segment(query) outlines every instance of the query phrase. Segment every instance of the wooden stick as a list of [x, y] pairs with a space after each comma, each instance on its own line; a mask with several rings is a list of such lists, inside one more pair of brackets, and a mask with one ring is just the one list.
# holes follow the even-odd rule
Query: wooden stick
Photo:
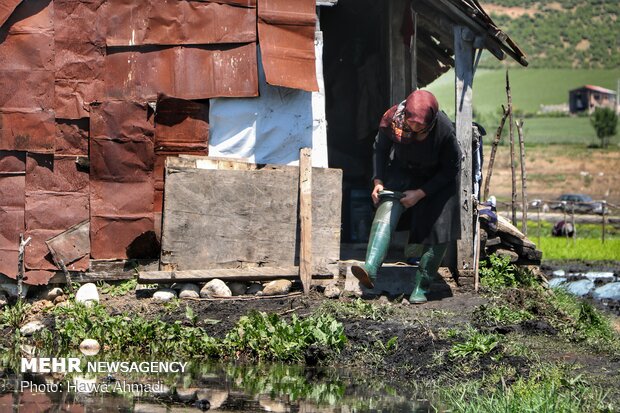
[[23, 299], [23, 290], [24, 268], [24, 258], [25, 248], [30, 241], [31, 241], [31, 237], [28, 237], [25, 241], [22, 234], [20, 234], [20, 243], [18, 251], [18, 264], [17, 283], [17, 287], [18, 301]]
[[299, 273], [305, 294], [309, 293], [311, 285], [312, 267], [312, 175], [311, 148], [303, 148], [300, 150], [299, 173], [299, 208], [301, 233], [300, 248], [300, 258]]
[[508, 105], [509, 119], [509, 132], [510, 152], [510, 156], [512, 185], [511, 194], [512, 192], [511, 205], [511, 217], [512, 223], [515, 227], [517, 225], [516, 214], [516, 204], [517, 192], [516, 185], [515, 162], [514, 131], [513, 133], [513, 113], [511, 92], [509, 80], [509, 74], [507, 69], [506, 72], [506, 89]]
[[250, 301], [268, 299], [275, 299], [288, 298], [298, 296], [302, 294], [301, 292], [294, 292], [289, 294], [281, 295], [276, 295], [270, 296], [268, 295], [244, 297], [245, 296], [234, 296], [228, 297], [218, 296], [211, 298], [199, 298], [189, 297], [183, 298], [184, 300], [199, 301]]
[[491, 153], [488, 166], [484, 189], [483, 201], [487, 201], [489, 194], [490, 182], [491, 180], [496, 153], [501, 137], [501, 135], [508, 115], [507, 111], [502, 104], [502, 108], [503, 114], [499, 126], [496, 132], [492, 145]]
[[526, 162], [523, 131], [523, 126], [524, 122], [522, 118], [521, 120], [516, 122], [517, 129], [519, 138], [520, 152], [521, 167], [522, 189], [522, 207], [523, 211], [522, 218], [522, 230], [523, 234], [527, 236], [527, 214], [528, 210], [527, 187], [527, 178], [525, 160]]
[[66, 282], [68, 286], [70, 292], [73, 292], [74, 290], [72, 281], [71, 276], [64, 263], [62, 259], [58, 258], [58, 255], [56, 254], [54, 249], [48, 244], [48, 249], [50, 252], [52, 256], [52, 258], [56, 266], [60, 268], [63, 272], [65, 276]]
[[577, 234], [577, 230], [575, 224], [575, 217], [574, 206], [574, 202], [572, 202], [571, 205], [571, 222], [573, 229], [573, 233], [572, 237], [573, 241], [573, 245], [575, 245], [575, 239]]
[[605, 237], [606, 221], [606, 201], [602, 201], [602, 242], [604, 245], [605, 241]]
[[[257, 280], [262, 281], [280, 279], [284, 278], [289, 279], [294, 279], [299, 277], [300, 269], [296, 266], [291, 266], [287, 267], [263, 267], [222, 269], [224, 268], [197, 270], [171, 271], [139, 271], [137, 280], [141, 283], [164, 283], [187, 282], [205, 282], [217, 278], [227, 281], [237, 280], [244, 281], [252, 281]], [[328, 278], [333, 277], [328, 268], [320, 272], [318, 268], [313, 271], [316, 278]]]
[[478, 218], [478, 214], [476, 212], [476, 234], [478, 234], [476, 242], [478, 243], [475, 245], [476, 251], [474, 265], [474, 287], [476, 293], [479, 289], [479, 265], [481, 252], [480, 249], [481, 249], [479, 236], [480, 232], [480, 222]]
[[538, 232], [538, 248], [540, 248], [541, 244], [541, 229], [540, 212], [542, 200], [538, 205], [537, 214]]

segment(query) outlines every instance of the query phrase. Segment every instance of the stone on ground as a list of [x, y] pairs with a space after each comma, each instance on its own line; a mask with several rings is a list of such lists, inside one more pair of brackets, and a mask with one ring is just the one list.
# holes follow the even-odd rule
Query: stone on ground
[[88, 306], [93, 304], [94, 302], [99, 303], [99, 296], [96, 285], [93, 283], [86, 283], [81, 286], [78, 290], [75, 296], [75, 301], [82, 303]]
[[160, 289], [153, 294], [153, 299], [157, 301], [166, 302], [172, 300], [177, 297], [176, 291], [172, 289], [166, 288], [162, 288], [164, 289]]
[[232, 293], [229, 287], [221, 280], [217, 279], [213, 279], [206, 284], [200, 291], [200, 297], [206, 298], [225, 297], [231, 297]]
[[279, 280], [275, 280], [270, 282], [266, 284], [262, 291], [262, 295], [268, 295], [266, 296], [277, 295], [281, 295], [288, 294], [292, 286], [292, 282], [288, 280], [283, 279]]
[[179, 292], [179, 298], [199, 298], [200, 296], [200, 288], [195, 284], [188, 283], [180, 285]]
[[41, 330], [45, 328], [45, 325], [39, 320], [34, 320], [27, 323], [19, 329], [22, 336], [30, 336], [34, 334], [36, 332]]

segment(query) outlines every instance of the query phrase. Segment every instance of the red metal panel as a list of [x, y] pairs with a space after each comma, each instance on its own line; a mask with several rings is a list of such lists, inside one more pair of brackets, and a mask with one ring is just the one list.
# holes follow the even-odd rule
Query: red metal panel
[[103, 71], [105, 60], [105, 24], [99, 11], [104, 0], [97, 0], [85, 2], [76, 0], [54, 0], [55, 14], [55, 62], [56, 78], [55, 89], [56, 95], [55, 108], [57, 117], [68, 119], [75, 119], [89, 116], [89, 104], [101, 98], [104, 92]]
[[[45, 241], [55, 237], [66, 230], [27, 230], [25, 236], [32, 238], [25, 250], [24, 262], [26, 269], [33, 270], [42, 270], [59, 271], [58, 267], [54, 263], [51, 254]], [[65, 266], [72, 271], [86, 271], [89, 267], [90, 257], [85, 257]], [[25, 281], [30, 284], [46, 284], [50, 277], [46, 280], [42, 281], [34, 279], [32, 281], [29, 279]]]
[[52, 109], [54, 101], [54, 75], [52, 71], [22, 71], [0, 70], [0, 109], [16, 111], [27, 111]]
[[[0, 44], [0, 67], [4, 70], [46, 70], [50, 71], [54, 69], [54, 39], [52, 35], [44, 33], [17, 33], [9, 34]], [[5, 30], [0, 30], [0, 39], [6, 34]]]
[[204, 1], [214, 3], [218, 3], [234, 5], [245, 7], [250, 7], [255, 8], [256, 6], [257, 0], [202, 0]]
[[26, 169], [26, 153], [17, 151], [6, 151], [0, 150], [0, 174], [24, 174]]
[[160, 94], [158, 97], [155, 119], [155, 149], [171, 152], [176, 152], [199, 151], [203, 152], [208, 151], [208, 143], [209, 129], [208, 118], [209, 112], [208, 105], [186, 100], [175, 98]]
[[316, 5], [315, 0], [300, 0], [293, 2], [286, 0], [261, 0], [258, 4], [258, 14], [259, 20], [258, 29], [262, 60], [267, 83], [274, 85], [310, 91], [318, 91], [318, 84], [316, 78], [314, 40], [316, 14], [315, 9]]
[[71, 120], [62, 120], [56, 119], [56, 145], [55, 153], [61, 155], [75, 155], [88, 156], [89, 148], [89, 143], [88, 139], [89, 135], [89, 119]]
[[[46, 285], [49, 281], [57, 272], [50, 271], [38, 270], [32, 271], [25, 271], [24, 281], [29, 284], [34, 285]], [[41, 409], [42, 404], [39, 400], [35, 404], [36, 407], [33, 407], [33, 409]], [[20, 407], [24, 405], [20, 400]]]
[[233, 46], [217, 46], [173, 47], [169, 48], [145, 46], [130, 51], [122, 50], [106, 55], [105, 76], [106, 95], [110, 99], [132, 99], [137, 100], [156, 99], [158, 92], [184, 99], [198, 99], [216, 97], [249, 97], [258, 95], [256, 45], [252, 43], [247, 45]]
[[25, 231], [24, 224], [24, 212], [23, 208], [16, 209], [9, 207], [0, 206], [0, 272], [12, 278], [16, 278], [17, 272], [19, 241], [19, 235]]
[[107, 26], [106, 45], [111, 46], [167, 45], [188, 45], [230, 43], [246, 43], [256, 41], [256, 13], [254, 9], [207, 2], [168, 0], [107, 0], [105, 8], [107, 12]]
[[88, 172], [81, 170], [75, 162], [75, 156], [59, 156], [28, 154], [26, 169], [26, 184], [27, 192], [41, 191], [54, 192], [77, 192], [88, 193], [89, 178]]
[[0, 175], [0, 208], [4, 208], [9, 207], [13, 209], [19, 209], [23, 210], [25, 206], [25, 175]]
[[53, 17], [54, 13], [53, 2], [50, 0], [29, 0], [21, 3], [9, 17], [2, 29], [8, 29], [10, 33], [34, 33], [53, 32]]
[[0, 3], [0, 28], [4, 24], [11, 15], [15, 9], [21, 2], [23, 0], [5, 0]]
[[55, 146], [55, 133], [54, 114], [49, 111], [21, 112], [12, 112], [0, 110], [0, 149], [7, 150], [27, 151], [38, 153], [53, 153]]
[[[26, 249], [25, 258], [25, 265], [27, 269], [40, 270], [58, 270], [50, 256], [45, 241], [65, 231], [69, 228], [89, 218], [89, 181], [88, 172], [81, 170], [75, 162], [75, 156], [60, 156], [28, 154], [26, 162], [25, 219], [27, 232], [26, 236], [32, 237], [32, 241]], [[88, 261], [78, 261], [73, 268], [83, 270], [88, 268]]]
[[154, 232], [153, 211], [154, 184], [153, 179], [154, 149], [152, 141], [154, 126], [147, 117], [148, 111], [145, 105], [130, 102], [116, 101], [103, 103], [92, 107], [90, 151], [91, 169], [90, 195], [91, 207], [91, 256], [96, 259], [119, 259], [152, 256], [157, 256], [157, 246]]

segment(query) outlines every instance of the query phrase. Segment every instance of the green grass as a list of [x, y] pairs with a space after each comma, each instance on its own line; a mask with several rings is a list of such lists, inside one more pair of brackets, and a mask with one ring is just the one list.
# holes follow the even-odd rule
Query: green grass
[[[609, 239], [603, 244], [600, 239], [586, 238], [568, 239], [560, 237], [541, 237], [540, 243], [537, 247], [543, 252], [543, 260], [585, 260], [589, 261], [606, 260], [611, 260], [620, 261], [620, 239]], [[532, 240], [537, 242], [537, 238], [532, 235]]]
[[[512, 69], [509, 71], [512, 94], [512, 99], [515, 111], [520, 110], [527, 113], [536, 113], [539, 109], [541, 104], [550, 105], [568, 103], [568, 91], [587, 84], [591, 84], [614, 90], [617, 86], [617, 80], [620, 76], [620, 69]], [[480, 69], [476, 71], [473, 87], [473, 103], [476, 113], [498, 113], [502, 104], [506, 105], [505, 78], [505, 70]], [[450, 114], [454, 114], [455, 101], [454, 82], [454, 71], [450, 70], [426, 88], [436, 95], [443, 110]]]

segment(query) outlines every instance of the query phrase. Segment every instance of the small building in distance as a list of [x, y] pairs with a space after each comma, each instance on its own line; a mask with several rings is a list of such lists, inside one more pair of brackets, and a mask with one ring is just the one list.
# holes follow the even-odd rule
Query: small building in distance
[[569, 91], [569, 110], [571, 114], [575, 114], [585, 112], [592, 114], [597, 107], [608, 107], [616, 111], [617, 95], [613, 90], [591, 85], [586, 85], [579, 88], [575, 89]]

